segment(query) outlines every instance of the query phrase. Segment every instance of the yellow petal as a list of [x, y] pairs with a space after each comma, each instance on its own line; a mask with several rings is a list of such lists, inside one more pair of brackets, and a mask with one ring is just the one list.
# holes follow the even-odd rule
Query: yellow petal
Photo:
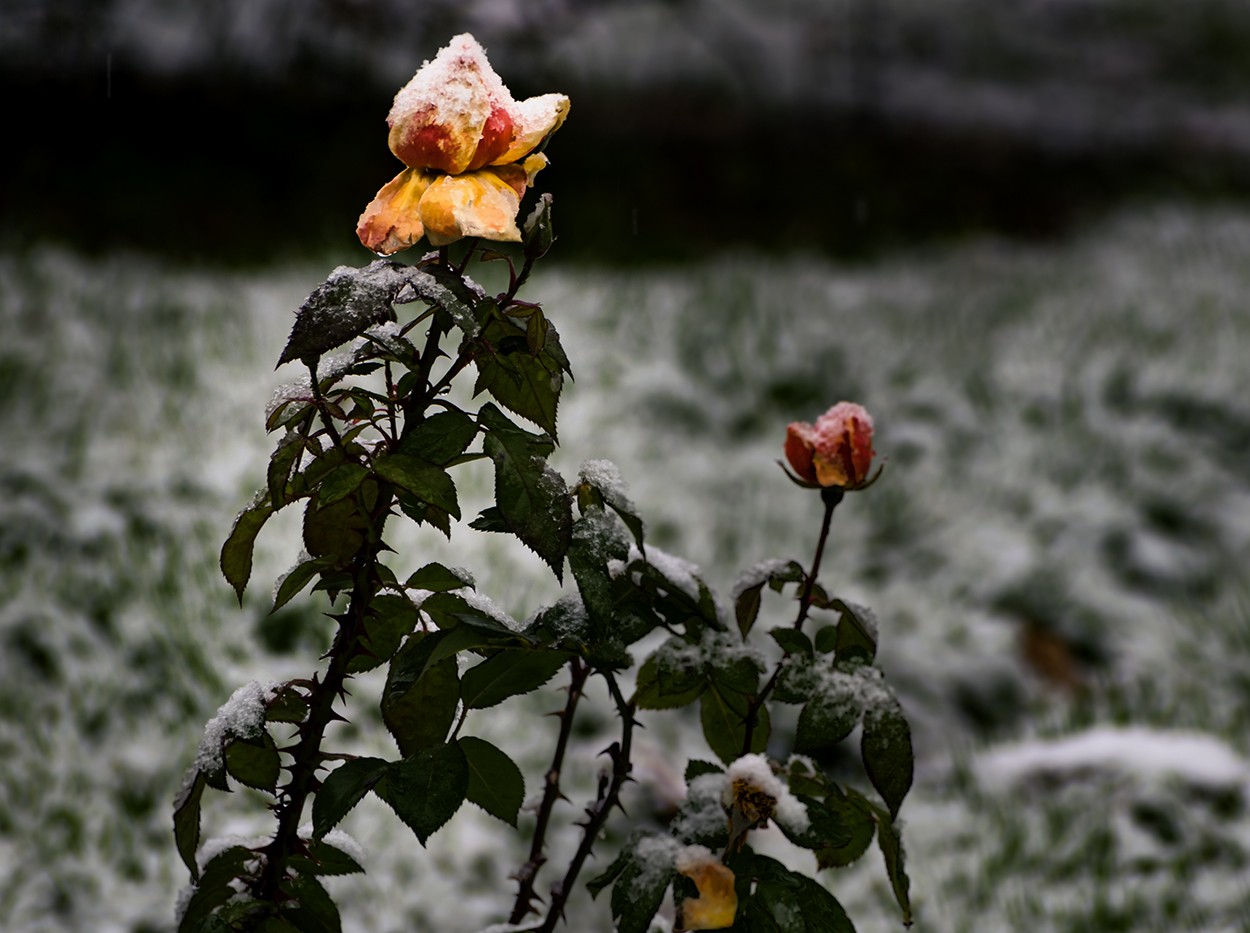
[[455, 176], [440, 176], [420, 200], [420, 217], [432, 245], [441, 246], [464, 237], [479, 237], [496, 241], [520, 242], [521, 234], [516, 222], [520, 201], [533, 177], [546, 165], [546, 158], [539, 153], [519, 165], [506, 165]]
[[491, 67], [481, 46], [470, 34], [456, 36], [434, 59], [426, 63], [396, 95], [388, 120], [390, 130], [388, 142], [393, 153], [408, 166], [457, 174], [495, 161], [509, 146], [516, 133], [511, 113], [512, 97]]
[[436, 176], [410, 168], [403, 171], [381, 189], [362, 213], [358, 221], [357, 233], [362, 245], [376, 253], [390, 255], [415, 244], [422, 237], [424, 230], [419, 211], [419, 203]]
[[713, 857], [685, 858], [679, 855], [676, 866], [678, 871], [693, 880], [699, 893], [699, 897], [684, 899], [679, 906], [679, 929], [692, 931], [724, 929], [733, 926], [738, 904], [735, 888], [735, 876], [731, 870]]
[[513, 126], [513, 140], [503, 155], [494, 160], [495, 164], [503, 164], [517, 161], [538, 147], [561, 126], [568, 114], [571, 105], [568, 97], [561, 94], [546, 94], [513, 104], [510, 110]]

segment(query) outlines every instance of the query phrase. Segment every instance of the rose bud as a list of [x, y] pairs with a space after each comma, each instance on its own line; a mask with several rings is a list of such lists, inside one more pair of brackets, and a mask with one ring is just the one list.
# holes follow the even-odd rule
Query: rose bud
[[873, 422], [867, 411], [859, 404], [843, 401], [835, 405], [817, 419], [816, 423], [794, 422], [788, 426], [784, 452], [790, 466], [803, 484], [814, 487], [837, 487], [847, 490], [863, 489], [870, 481], [868, 474], [874, 455], [872, 446]]

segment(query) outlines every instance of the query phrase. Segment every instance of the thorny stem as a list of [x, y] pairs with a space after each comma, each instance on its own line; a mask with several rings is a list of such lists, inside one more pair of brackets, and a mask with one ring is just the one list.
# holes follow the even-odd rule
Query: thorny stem
[[509, 923], [518, 924], [528, 913], [536, 912], [532, 905], [535, 895], [535, 880], [538, 872], [546, 860], [543, 853], [546, 835], [555, 803], [562, 796], [559, 783], [577, 706], [591, 669], [575, 656], [569, 661], [570, 677], [565, 709], [555, 714], [562, 720], [550, 768], [546, 773], [544, 793], [539, 809], [528, 861], [517, 871], [518, 890]]
[[328, 434], [334, 446], [342, 450], [344, 446], [340, 435], [328, 410], [328, 406], [321, 392], [317, 370], [316, 361], [307, 363], [310, 372], [311, 386], [314, 403], [319, 413]]
[[604, 670], [603, 675], [622, 720], [620, 744], [614, 742], [606, 751], [612, 761], [611, 777], [601, 779], [598, 796], [594, 804], [586, 809], [587, 820], [583, 825], [582, 840], [562, 880], [552, 887], [551, 902], [546, 918], [538, 933], [551, 933], [563, 915], [565, 905], [573, 889], [578, 876], [613, 808], [619, 805], [620, 790], [630, 778], [632, 741], [636, 707], [634, 703], [625, 700], [613, 675]]
[[[813, 595], [831, 525], [834, 509], [842, 500], [844, 493], [840, 487], [826, 487], [820, 492], [825, 508], [811, 569], [807, 575], [799, 601], [798, 613], [793, 626], [794, 630], [801, 630], [811, 608]], [[746, 715], [742, 755], [750, 752], [753, 734], [758, 722], [760, 710], [773, 690], [783, 668], [787, 652], [775, 667], [769, 680], [749, 704]]]
[[336, 700], [344, 695], [349, 665], [364, 631], [365, 614], [378, 587], [377, 558], [382, 544], [381, 533], [389, 511], [392, 495], [390, 489], [381, 491], [369, 517], [375, 535], [358, 553], [354, 561], [354, 583], [348, 609], [339, 619], [340, 627], [329, 652], [330, 661], [323, 678], [309, 682], [309, 710], [307, 718], [299, 727], [300, 739], [292, 751], [293, 760], [289, 767], [291, 779], [282, 790], [276, 807], [278, 825], [274, 838], [264, 849], [265, 860], [261, 874], [252, 891], [261, 902], [279, 901], [290, 856], [303, 850], [298, 834], [308, 796], [320, 786], [316, 773], [324, 758], [321, 746], [327, 726], [340, 716], [333, 709]]
[[[396, 496], [392, 486], [380, 482], [376, 500], [369, 512], [367, 526], [370, 533], [353, 560], [353, 586], [347, 611], [339, 617], [339, 628], [328, 654], [329, 662], [323, 678], [307, 682], [309, 713], [299, 728], [300, 739], [291, 751], [293, 761], [288, 767], [291, 776], [275, 804], [278, 826], [273, 839], [263, 850], [264, 866], [252, 889], [257, 898], [270, 903], [280, 900], [290, 858], [305, 848], [297, 836], [308, 797], [321, 786], [316, 774], [326, 757], [320, 748], [328, 725], [340, 717], [334, 710], [335, 701], [345, 696], [348, 667], [358, 648], [369, 608], [381, 584], [378, 568], [378, 556], [384, 547], [383, 530]], [[404, 413], [403, 435], [416, 428], [429, 401], [424, 394], [414, 394], [404, 403], [391, 399], [389, 415], [396, 442], [403, 436], [395, 430], [397, 404]], [[430, 375], [443, 333], [432, 317], [426, 346], [418, 364], [422, 383], [428, 388], [431, 383]], [[342, 449], [343, 443], [319, 388], [315, 364], [310, 365], [314, 400], [330, 437], [336, 446]]]

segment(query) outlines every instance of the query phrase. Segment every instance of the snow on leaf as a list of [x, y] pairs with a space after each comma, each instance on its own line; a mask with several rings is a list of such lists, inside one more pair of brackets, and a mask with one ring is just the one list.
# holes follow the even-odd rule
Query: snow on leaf
[[340, 266], [310, 294], [298, 311], [296, 320], [287, 343], [278, 361], [279, 365], [294, 360], [310, 361], [362, 334], [371, 327], [395, 317], [392, 305], [405, 287], [409, 285], [412, 272], [402, 264], [386, 260], [377, 260], [362, 269]]

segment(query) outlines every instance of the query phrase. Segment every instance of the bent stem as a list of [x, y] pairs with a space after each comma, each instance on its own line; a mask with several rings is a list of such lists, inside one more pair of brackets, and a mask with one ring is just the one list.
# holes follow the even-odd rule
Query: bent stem
[[544, 854], [545, 840], [555, 802], [562, 796], [559, 783], [576, 709], [583, 693], [585, 683], [591, 671], [579, 658], [574, 657], [569, 661], [570, 679], [565, 708], [553, 714], [560, 718], [561, 722], [551, 766], [546, 773], [544, 794], [539, 809], [529, 857], [514, 876], [518, 883], [518, 890], [509, 922], [516, 925], [528, 914], [537, 912], [533, 906], [536, 875], [546, 860]]
[[581, 824], [583, 828], [582, 840], [562, 880], [552, 886], [551, 901], [547, 917], [537, 933], [551, 933], [563, 915], [565, 906], [580, 872], [614, 807], [619, 806], [620, 792], [626, 781], [630, 779], [632, 742], [636, 708], [633, 702], [626, 701], [611, 671], [602, 673], [622, 720], [621, 741], [612, 743], [605, 751], [612, 761], [612, 773], [601, 777], [595, 803], [585, 809], [587, 820]]
[[[820, 492], [825, 508], [811, 569], [807, 574], [799, 601], [799, 607], [793, 630], [801, 630], [811, 608], [813, 595], [831, 525], [834, 510], [843, 499], [844, 491], [841, 487], [825, 487]], [[775, 667], [770, 678], [763, 688], [749, 703], [746, 715], [742, 755], [748, 754], [751, 750], [753, 734], [758, 723], [759, 713], [775, 686], [789, 652], [785, 652]]]

